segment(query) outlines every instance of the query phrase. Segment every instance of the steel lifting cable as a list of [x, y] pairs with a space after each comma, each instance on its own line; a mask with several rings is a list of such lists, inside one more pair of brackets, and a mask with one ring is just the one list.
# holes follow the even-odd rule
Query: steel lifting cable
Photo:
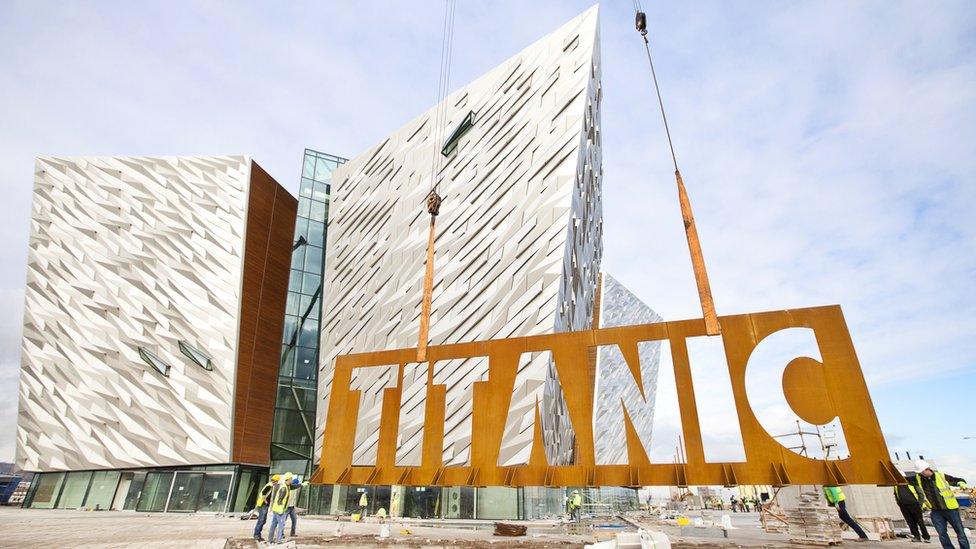
[[689, 198], [677, 165], [676, 156], [665, 110], [647, 36], [647, 24], [646, 15], [643, 11], [640, 0], [634, 0], [635, 18], [635, 26], [643, 39], [658, 102], [674, 167], [680, 207], [697, 287], [707, 335], [717, 335], [721, 333], [721, 327], [717, 317], [705, 266], [700, 243]]
[[445, 0], [445, 12], [437, 98], [431, 135], [432, 160], [431, 165], [431, 189], [426, 198], [426, 207], [430, 216], [419, 330], [418, 334], [417, 361], [421, 362], [426, 360], [429, 333], [433, 286], [434, 267], [435, 224], [442, 200], [438, 193], [440, 176], [443, 166], [440, 144], [443, 138], [443, 130], [447, 117], [447, 98], [450, 87], [450, 78], [456, 4], [456, 0]]
[[646, 17], [639, 0], [634, 0], [634, 5], [636, 16], [635, 24], [643, 39], [647, 56], [652, 74], [652, 78], [660, 110], [667, 139], [675, 170], [678, 171], [678, 167], [673, 143], [669, 129], [669, 126], [657, 77], [647, 36]]
[[445, 13], [443, 29], [439, 79], [438, 83], [436, 107], [432, 132], [433, 139], [431, 183], [431, 195], [436, 195], [439, 188], [440, 176], [440, 171], [443, 166], [443, 159], [439, 147], [444, 135], [444, 127], [447, 117], [447, 110], [446, 99], [450, 89], [450, 82], [453, 48], [454, 25], [456, 9], [456, 0], [445, 0]]

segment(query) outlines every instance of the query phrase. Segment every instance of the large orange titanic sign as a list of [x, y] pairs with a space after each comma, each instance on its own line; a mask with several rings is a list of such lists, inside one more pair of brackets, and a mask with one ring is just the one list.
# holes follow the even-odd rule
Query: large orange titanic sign
[[[427, 362], [418, 364], [416, 348], [345, 355], [337, 358], [325, 428], [321, 463], [312, 480], [317, 483], [470, 486], [614, 486], [770, 484], [893, 484], [901, 480], [892, 463], [839, 305], [721, 317], [722, 340], [746, 461], [717, 463], [706, 460], [696, 399], [688, 352], [688, 339], [705, 335], [704, 321], [699, 319], [429, 347]], [[594, 450], [594, 384], [588, 361], [592, 347], [616, 345], [640, 386], [638, 343], [658, 340], [670, 346], [686, 455], [683, 463], [652, 463], [645, 450], [650, 441], [641, 441], [625, 410], [626, 464], [598, 465]], [[821, 359], [801, 355], [789, 361], [782, 373], [782, 394], [800, 420], [819, 425], [838, 418], [846, 437], [850, 458], [826, 461], [802, 456], [787, 449], [768, 432], [752, 410], [745, 380], [750, 356], [766, 337], [792, 327], [812, 330]], [[519, 457], [503, 451], [503, 435], [514, 414], [532, 415], [533, 411], [514, 411], [519, 365], [526, 353], [550, 352], [576, 438], [575, 462], [566, 466], [549, 464], [544, 446], [540, 405], [535, 404], [529, 449]], [[468, 439], [444, 441], [446, 395], [451, 382], [450, 370], [437, 369], [435, 365], [468, 359], [483, 360], [486, 370], [485, 380], [474, 383], [467, 409], [470, 414]], [[444, 463], [445, 444], [464, 444], [466, 450], [459, 461]], [[377, 397], [364, 399], [371, 390]]]

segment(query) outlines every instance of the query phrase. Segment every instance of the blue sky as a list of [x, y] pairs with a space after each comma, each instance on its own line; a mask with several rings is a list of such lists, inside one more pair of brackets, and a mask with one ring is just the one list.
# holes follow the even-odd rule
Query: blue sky
[[[841, 303], [891, 449], [922, 450], [949, 469], [976, 477], [976, 442], [970, 400], [976, 393], [976, 225], [976, 5], [971, 2], [648, 2], [650, 33], [681, 169], [693, 201], [720, 314]], [[250, 154], [291, 191], [296, 189], [304, 146], [351, 158], [427, 108], [436, 100], [442, 2], [219, 3], [106, 2], [53, 5], [8, 0], [0, 4], [0, 219], [0, 306], [0, 390], [16, 394], [33, 160], [36, 155]], [[668, 320], [700, 316], [675, 197], [671, 166], [629, 1], [602, 5], [605, 268]], [[590, 2], [461, 1], [458, 10], [451, 87], [465, 84], [588, 7]], [[0, 403], [0, 459], [12, 458], [16, 402], [12, 397]]]

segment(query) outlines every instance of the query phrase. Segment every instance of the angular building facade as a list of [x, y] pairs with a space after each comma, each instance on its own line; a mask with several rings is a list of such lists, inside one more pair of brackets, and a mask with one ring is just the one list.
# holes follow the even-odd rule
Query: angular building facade
[[39, 473], [26, 503], [35, 507], [90, 507], [147, 510], [226, 510], [236, 496], [244, 500], [269, 460], [275, 393], [268, 388], [277, 378], [297, 201], [247, 156], [218, 157], [153, 157], [39, 158], [36, 165], [28, 263], [17, 440], [17, 465]]
[[[651, 341], [638, 344], [641, 380], [639, 386], [617, 345], [598, 347], [596, 379], [594, 394], [594, 423], [596, 463], [602, 465], [627, 464], [625, 421], [629, 420], [633, 425], [648, 454], [652, 435], [661, 341]], [[663, 322], [662, 317], [611, 276], [604, 272], [601, 285], [599, 323], [602, 328]], [[624, 409], [628, 415], [625, 420]]]
[[[444, 201], [438, 217], [430, 343], [439, 344], [589, 329], [602, 250], [600, 123], [600, 71], [597, 11], [594, 7], [473, 82], [450, 94], [444, 101], [336, 170], [334, 176], [324, 297], [332, 313], [323, 321], [320, 369], [319, 448], [334, 359], [340, 354], [417, 346], [429, 217], [423, 203], [435, 179]], [[520, 375], [536, 387], [522, 398], [545, 403], [547, 453], [553, 464], [571, 460], [573, 439], [549, 360], [535, 360]], [[483, 359], [452, 366], [446, 415], [456, 420], [445, 427], [445, 465], [465, 460], [470, 418], [451, 409], [468, 401], [472, 383], [481, 379], [487, 369]], [[440, 171], [432, 174], [435, 158], [445, 152]], [[437, 136], [452, 136], [447, 143], [437, 141]], [[417, 442], [404, 440], [404, 448]]]
[[[466, 86], [337, 169], [333, 175], [324, 299], [330, 314], [323, 316], [316, 449], [320, 452], [335, 357], [343, 354], [417, 346], [429, 219], [424, 203], [435, 181], [444, 200], [437, 219], [430, 343], [440, 344], [590, 329], [602, 251], [599, 12], [595, 6]], [[572, 462], [574, 437], [551, 358], [542, 354], [525, 362], [518, 373], [517, 407], [529, 409], [540, 403], [546, 452], [551, 464]], [[486, 359], [432, 363], [434, 383], [446, 385], [443, 465], [465, 465], [470, 451], [472, 385], [487, 375]], [[536, 504], [483, 490], [480, 498], [449, 491], [435, 497], [414, 489], [369, 488], [378, 506], [422, 516], [432, 514], [429, 504], [417, 500], [434, 497], [441, 516], [463, 516], [465, 507], [480, 517], [523, 515]], [[375, 461], [379, 415], [376, 403], [390, 380], [384, 368], [373, 368], [353, 381], [362, 394], [361, 433], [357, 432], [354, 463]], [[510, 464], [528, 458], [535, 415], [530, 413], [505, 428], [502, 453]], [[398, 440], [398, 463], [418, 460], [423, 432], [422, 406], [413, 406], [413, 416], [401, 417], [401, 425], [417, 425]], [[413, 366], [404, 395], [423, 395], [427, 364]], [[342, 509], [344, 500], [358, 500], [357, 487], [333, 498], [332, 512]]]

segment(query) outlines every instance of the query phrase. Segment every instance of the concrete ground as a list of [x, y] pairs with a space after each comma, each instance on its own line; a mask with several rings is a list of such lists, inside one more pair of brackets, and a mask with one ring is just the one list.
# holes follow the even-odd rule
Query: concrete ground
[[[27, 510], [0, 506], [0, 547], [153, 548], [195, 548], [232, 549], [258, 547], [250, 538], [255, 524], [254, 520], [242, 521], [236, 516], [196, 514], [70, 511], [66, 510]], [[298, 535], [285, 546], [299, 548], [349, 548], [393, 546], [402, 547], [453, 548], [520, 547], [532, 549], [552, 548], [567, 549], [583, 547], [585, 543], [611, 539], [619, 532], [635, 532], [637, 527], [619, 520], [595, 521], [577, 534], [556, 521], [527, 521], [519, 523], [528, 526], [528, 535], [518, 538], [493, 537], [491, 521], [442, 520], [425, 521], [406, 519], [391, 523], [391, 540], [377, 540], [380, 525], [374, 522], [360, 523], [338, 522], [325, 517], [300, 517]], [[675, 524], [646, 518], [632, 521], [669, 534], [674, 549], [695, 548], [778, 548], [790, 546], [787, 535], [767, 534], [760, 529], [756, 513], [731, 514], [734, 528], [726, 539], [683, 533]], [[935, 549], [939, 547], [937, 540], [932, 545], [919, 545], [900, 539], [891, 541], [862, 543], [846, 542], [842, 546], [853, 548], [884, 547], [888, 549]]]

